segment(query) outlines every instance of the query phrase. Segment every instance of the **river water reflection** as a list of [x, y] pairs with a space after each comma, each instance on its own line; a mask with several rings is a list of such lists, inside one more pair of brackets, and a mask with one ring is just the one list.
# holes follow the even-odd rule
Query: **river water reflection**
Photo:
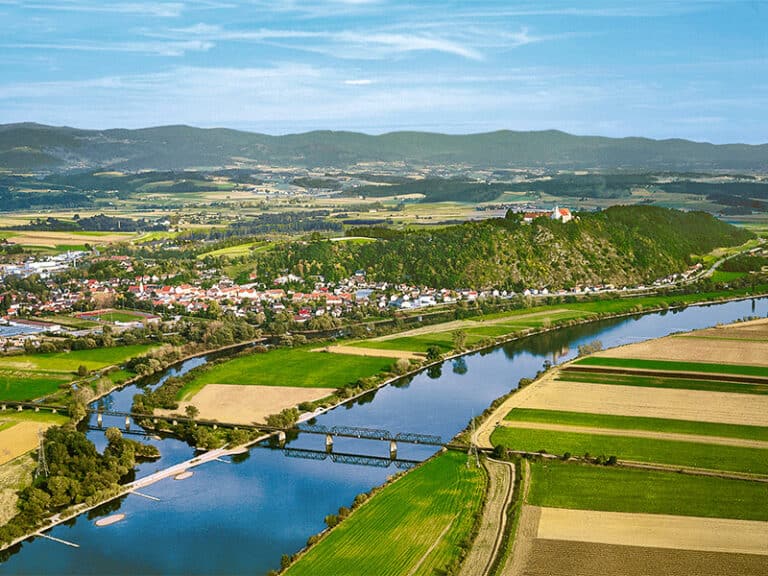
[[[354, 496], [384, 482], [397, 469], [368, 467], [286, 457], [279, 451], [256, 447], [236, 463], [212, 462], [194, 469], [194, 476], [184, 481], [164, 480], [144, 490], [160, 499], [159, 503], [132, 494], [53, 530], [49, 534], [81, 545], [76, 549], [39, 538], [25, 544], [1, 564], [3, 574], [262, 574], [279, 567], [281, 554], [298, 551], [310, 536], [324, 528], [323, 517], [352, 502]], [[546, 361], [558, 363], [575, 357], [577, 346], [598, 339], [609, 347], [732, 321], [748, 316], [768, 316], [768, 299], [763, 298], [608, 320], [556, 330], [449, 361], [335, 409], [317, 418], [317, 423], [327, 426], [345, 425], [438, 435], [448, 441], [496, 398], [514, 389], [521, 378], [533, 376]], [[175, 439], [154, 440], [164, 454], [159, 462], [142, 464], [137, 473], [139, 477], [191, 457], [193, 450]], [[339, 452], [360, 452], [377, 456], [388, 456], [389, 445], [383, 442], [337, 438], [333, 449]], [[130, 387], [112, 394], [106, 401], [115, 409], [127, 409], [137, 389]], [[434, 452], [434, 448], [400, 444], [398, 456], [409, 459], [423, 459]], [[324, 436], [302, 434], [289, 445], [320, 450], [324, 449]], [[110, 527], [96, 528], [93, 518], [119, 510], [127, 519]], [[101, 447], [105, 443], [102, 432], [93, 432], [89, 435]], [[204, 361], [196, 358], [180, 368], [184, 371]]]

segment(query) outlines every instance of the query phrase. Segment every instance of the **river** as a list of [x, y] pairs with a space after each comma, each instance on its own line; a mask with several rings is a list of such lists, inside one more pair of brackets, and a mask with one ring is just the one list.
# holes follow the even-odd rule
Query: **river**
[[[159, 502], [129, 494], [51, 530], [49, 534], [81, 545], [77, 549], [37, 537], [13, 549], [0, 569], [5, 574], [262, 574], [279, 567], [281, 554], [291, 554], [303, 547], [308, 537], [324, 528], [323, 518], [343, 505], [349, 506], [356, 495], [383, 483], [397, 468], [378, 468], [286, 457], [279, 451], [256, 447], [235, 462], [211, 462], [195, 468], [193, 477], [182, 481], [165, 479], [144, 490]], [[334, 409], [316, 419], [319, 425], [345, 425], [438, 435], [447, 441], [466, 426], [472, 416], [480, 414], [494, 399], [514, 389], [521, 378], [534, 376], [546, 361], [562, 362], [575, 356], [578, 345], [600, 339], [606, 348], [741, 319], [747, 316], [768, 316], [768, 297], [608, 320], [559, 329], [451, 360]], [[160, 460], [138, 466], [137, 478], [192, 457], [193, 449], [176, 439], [151, 440], [163, 452]], [[389, 446], [384, 442], [337, 438], [334, 449], [339, 452], [358, 452], [387, 457]], [[133, 386], [113, 393], [102, 401], [117, 410], [128, 409], [137, 387]], [[399, 445], [398, 456], [409, 459], [424, 459], [435, 451], [425, 446]], [[302, 434], [289, 445], [320, 450], [324, 448], [324, 436]], [[126, 515], [125, 520], [107, 527], [95, 527], [95, 519], [119, 510]], [[206, 361], [197, 357], [172, 370], [172, 374], [182, 373]], [[106, 443], [101, 432], [88, 433], [100, 449]]]

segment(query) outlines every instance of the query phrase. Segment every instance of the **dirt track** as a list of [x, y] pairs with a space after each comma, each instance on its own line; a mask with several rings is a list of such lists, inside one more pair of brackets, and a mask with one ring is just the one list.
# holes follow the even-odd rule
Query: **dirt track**
[[506, 513], [513, 496], [513, 491], [515, 479], [515, 469], [512, 463], [485, 459], [485, 466], [488, 473], [489, 484], [487, 490], [487, 497], [479, 530], [468, 555], [464, 561], [460, 572], [460, 576], [485, 576], [499, 551], [507, 517]]

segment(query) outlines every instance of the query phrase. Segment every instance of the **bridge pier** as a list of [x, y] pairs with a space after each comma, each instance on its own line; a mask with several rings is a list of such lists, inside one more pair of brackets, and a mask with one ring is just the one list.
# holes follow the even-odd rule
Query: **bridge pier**
[[278, 443], [280, 447], [281, 447], [285, 446], [286, 442], [286, 434], [284, 431], [280, 431], [277, 433]]
[[54, 408], [51, 410], [52, 414], [56, 414], [57, 413], [57, 409], [55, 408]]
[[34, 410], [35, 412], [39, 412], [40, 410], [39, 406], [36, 406]]
[[23, 407], [20, 405], [18, 406], [17, 407], [17, 411], [19, 412], [23, 411]]
[[2, 404], [2, 411], [6, 411], [7, 407], [7, 405], [6, 404]]
[[129, 416], [126, 416], [125, 419], [125, 426], [126, 430], [130, 430], [131, 424], [131, 420]]
[[155, 418], [154, 417], [152, 421], [155, 426], [156, 424], [157, 426], [158, 420], [159, 419]]
[[397, 445], [396, 441], [392, 440], [390, 442], [390, 459], [394, 460], [395, 459], [397, 458]]
[[177, 420], [173, 419], [175, 420], [172, 420], [172, 424], [173, 426], [177, 426], [178, 422], [177, 424]]
[[213, 427], [212, 425], [213, 430], [217, 430], [218, 426], [217, 424], [213, 424]]
[[100, 427], [102, 427], [103, 422], [103, 418], [102, 413], [98, 413], [97, 416], [97, 425]]
[[333, 437], [331, 434], [327, 434], [325, 442], [326, 452], [331, 453], [333, 450]]

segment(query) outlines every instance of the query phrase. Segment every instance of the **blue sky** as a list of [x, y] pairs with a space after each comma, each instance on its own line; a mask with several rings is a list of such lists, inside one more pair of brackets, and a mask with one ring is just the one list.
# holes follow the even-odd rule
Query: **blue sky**
[[317, 129], [355, 130], [377, 133], [401, 129], [464, 133], [501, 129], [532, 130], [555, 128], [574, 133], [614, 136], [680, 137], [715, 142], [768, 143], [768, 1], [549, 1], [404, 2], [391, 0], [343, 0], [289, 1], [185, 0], [158, 2], [139, 0], [0, 0], [0, 123], [28, 121], [87, 128], [136, 127], [183, 123], [203, 127], [222, 126], [276, 134]]

